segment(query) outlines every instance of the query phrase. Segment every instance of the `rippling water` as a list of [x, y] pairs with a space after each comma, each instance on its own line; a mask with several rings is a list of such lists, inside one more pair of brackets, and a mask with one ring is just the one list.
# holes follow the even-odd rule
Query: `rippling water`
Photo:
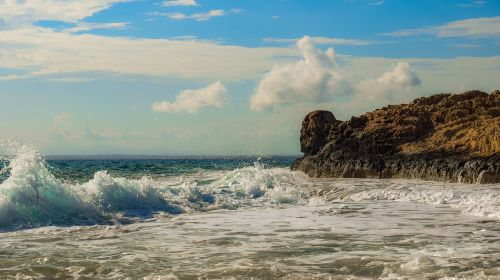
[[257, 158], [247, 157], [228, 158], [148, 159], [44, 159], [35, 149], [20, 145], [4, 146], [0, 182], [0, 279], [307, 279], [374, 279], [500, 279], [500, 185], [464, 185], [410, 180], [310, 179], [298, 172], [291, 172], [288, 167], [293, 159], [286, 157]]

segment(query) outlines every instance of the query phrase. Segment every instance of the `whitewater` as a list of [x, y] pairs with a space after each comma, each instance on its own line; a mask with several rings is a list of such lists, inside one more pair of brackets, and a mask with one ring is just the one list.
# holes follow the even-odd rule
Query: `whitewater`
[[413, 180], [337, 179], [312, 179], [299, 172], [289, 170], [293, 157], [250, 157], [77, 159], [73, 158], [47, 159], [31, 146], [9, 143], [1, 144], [0, 175], [0, 279], [500, 279], [500, 184], [471, 185]]

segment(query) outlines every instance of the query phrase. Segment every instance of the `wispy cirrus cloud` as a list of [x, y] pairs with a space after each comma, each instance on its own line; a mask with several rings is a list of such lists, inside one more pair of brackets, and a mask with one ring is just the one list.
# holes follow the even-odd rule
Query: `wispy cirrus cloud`
[[24, 75], [14, 74], [7, 74], [9, 75], [0, 76], [0, 81], [9, 81], [25, 79], [29, 76]]
[[74, 27], [63, 29], [64, 32], [68, 32], [73, 33], [92, 30], [103, 29], [122, 29], [128, 26], [129, 23], [125, 22], [120, 22], [102, 23], [98, 23], [78, 22]]
[[189, 14], [182, 13], [178, 12], [166, 13], [159, 13], [155, 15], [158, 15], [165, 16], [171, 19], [176, 20], [190, 20], [188, 19], [199, 21], [206, 21], [211, 19], [215, 17], [221, 17], [240, 13], [243, 11], [240, 9], [232, 9], [228, 11], [220, 9], [215, 9], [217, 10], [212, 10], [205, 12]]
[[122, 2], [128, 2], [133, 0], [97, 0], [93, 1], [81, 0], [74, 0], [70, 1], [60, 0], [32, 0], [16, 1], [0, 0], [0, 29], [5, 30], [25, 30], [31, 27], [40, 21], [54, 21], [68, 23], [71, 27], [61, 28], [63, 29], [54, 28], [60, 31], [70, 33], [74, 33], [99, 29], [121, 29], [127, 27], [129, 23], [125, 22], [102, 22], [100, 23], [86, 22], [85, 19], [93, 15], [109, 8], [115, 4]]
[[458, 7], [465, 8], [483, 7], [487, 2], [488, 1], [482, 0], [476, 0], [468, 3], [463, 3], [457, 4]]
[[64, 0], [34, 0], [14, 1], [2, 0], [0, 3], [0, 17], [8, 26], [15, 26], [29, 24], [42, 20], [53, 20], [67, 22], [77, 22], [96, 13], [109, 8], [114, 4], [121, 2], [126, 2], [130, 0], [95, 0], [91, 1], [85, 0], [74, 0], [70, 1]]
[[384, 0], [382, 0], [378, 1], [371, 2], [367, 5], [375, 6], [379, 6], [384, 4]]
[[185, 112], [194, 113], [198, 112], [201, 108], [210, 107], [222, 108], [225, 102], [226, 96], [225, 97], [227, 91], [225, 86], [220, 81], [209, 85], [206, 87], [198, 89], [192, 89], [186, 90], [180, 93], [174, 102], [163, 101], [154, 103], [151, 108], [157, 112]]
[[424, 34], [439, 37], [475, 37], [479, 38], [496, 37], [500, 37], [500, 16], [495, 17], [490, 17], [474, 18], [449, 22], [445, 24], [438, 26], [422, 28], [408, 29], [387, 33], [381, 35], [394, 36], [411, 36], [422, 35]]
[[197, 0], [166, 0], [168, 1], [163, 1], [162, 5], [167, 7], [172, 6], [196, 6], [200, 5], [195, 1]]
[[466, 43], [462, 44], [455, 44], [451, 45], [452, 47], [459, 48], [471, 49], [472, 48], [477, 48], [481, 47], [480, 45], [476, 44], [469, 44]]
[[[317, 45], [327, 45], [325, 44], [334, 45], [351, 45], [355, 46], [368, 45], [375, 43], [370, 41], [355, 39], [338, 38], [330, 37], [310, 37], [311, 41], [312, 42]], [[268, 37], [262, 39], [263, 42], [272, 43], [278, 43], [295, 44], [301, 38], [272, 38]]]

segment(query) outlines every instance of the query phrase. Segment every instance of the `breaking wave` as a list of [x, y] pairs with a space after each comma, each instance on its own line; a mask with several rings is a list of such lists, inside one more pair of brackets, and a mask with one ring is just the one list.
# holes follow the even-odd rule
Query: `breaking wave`
[[43, 158], [37, 150], [29, 146], [9, 143], [1, 146], [10, 156], [2, 158], [6, 165], [0, 172], [5, 179], [0, 185], [0, 228], [9, 229], [16, 229], [50, 225], [90, 225], [98, 223], [117, 223], [130, 222], [134, 217], [145, 218], [163, 212], [169, 214], [177, 214], [220, 209], [234, 209], [265, 206], [270, 207], [286, 204], [303, 204], [307, 195], [298, 188], [305, 179], [304, 175], [281, 168], [266, 168], [257, 162], [254, 166], [228, 171], [202, 171], [192, 175], [175, 176], [161, 180], [148, 177], [137, 179], [114, 177], [104, 171], [97, 171], [91, 180], [81, 184], [65, 182], [52, 174]]

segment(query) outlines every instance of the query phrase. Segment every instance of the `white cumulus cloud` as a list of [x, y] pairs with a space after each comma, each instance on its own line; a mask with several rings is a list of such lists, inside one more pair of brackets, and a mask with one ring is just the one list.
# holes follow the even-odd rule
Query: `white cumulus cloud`
[[183, 112], [195, 113], [204, 107], [212, 107], [223, 108], [227, 91], [225, 86], [220, 81], [199, 89], [191, 89], [181, 92], [176, 98], [174, 102], [163, 101], [154, 103], [152, 106], [152, 110], [159, 112]]
[[421, 85], [421, 80], [407, 62], [397, 62], [391, 70], [382, 74], [378, 78], [370, 79], [363, 77], [356, 79], [346, 79], [345, 70], [337, 64], [335, 53], [332, 48], [322, 51], [316, 48], [312, 38], [306, 36], [298, 41], [297, 45], [302, 52], [303, 58], [297, 62], [280, 65], [275, 65], [273, 69], [263, 77], [258, 86], [256, 92], [250, 99], [250, 109], [257, 111], [278, 105], [304, 103], [333, 103], [340, 104], [348, 102], [350, 104], [359, 104], [367, 101], [378, 102], [391, 102], [395, 100], [405, 100], [416, 86]]
[[411, 96], [412, 90], [421, 84], [421, 80], [415, 72], [411, 68], [409, 63], [405, 62], [398, 62], [392, 69], [375, 79], [367, 79], [360, 82], [355, 86], [357, 96], [352, 100], [354, 104], [359, 103], [374, 102], [383, 104], [406, 101]]
[[385, 73], [375, 80], [372, 81], [381, 86], [387, 87], [410, 88], [419, 85], [421, 82], [416, 73], [411, 70], [409, 63], [405, 62], [400, 62], [395, 65], [393, 69]]
[[256, 93], [251, 97], [250, 104], [252, 110], [261, 110], [279, 104], [288, 104], [300, 102], [319, 102], [331, 99], [334, 96], [343, 95], [349, 92], [349, 86], [343, 79], [337, 70], [336, 57], [333, 48], [322, 51], [316, 48], [311, 37], [305, 36], [297, 42], [297, 46], [302, 52], [303, 58], [298, 62], [281, 65], [276, 65], [259, 83]]

